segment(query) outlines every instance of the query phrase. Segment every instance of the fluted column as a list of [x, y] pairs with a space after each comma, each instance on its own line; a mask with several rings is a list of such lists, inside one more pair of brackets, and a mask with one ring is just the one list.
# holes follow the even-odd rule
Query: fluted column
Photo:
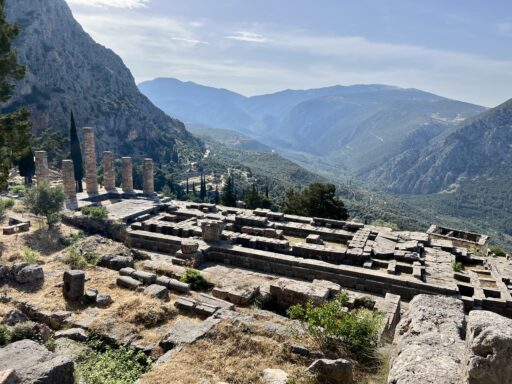
[[143, 164], [143, 193], [146, 195], [150, 195], [154, 194], [154, 169], [153, 160], [150, 158], [145, 158]]
[[113, 153], [110, 151], [103, 151], [103, 171], [104, 187], [107, 191], [115, 189], [115, 178], [113, 164]]
[[94, 129], [90, 127], [83, 128], [84, 136], [85, 160], [86, 186], [87, 193], [92, 194], [98, 194], [98, 186], [96, 168], [96, 159], [95, 142]]
[[64, 189], [66, 199], [72, 199], [76, 198], [76, 183], [74, 173], [74, 166], [72, 160], [62, 160], [62, 170]]
[[128, 193], [132, 193], [134, 192], [133, 187], [133, 171], [132, 158], [130, 157], [123, 157], [122, 160], [122, 188], [123, 192]]
[[48, 181], [49, 175], [48, 161], [47, 156], [47, 152], [45, 151], [35, 151], [34, 156], [35, 154], [35, 165], [36, 169], [35, 172], [38, 184], [39, 183], [44, 181]]

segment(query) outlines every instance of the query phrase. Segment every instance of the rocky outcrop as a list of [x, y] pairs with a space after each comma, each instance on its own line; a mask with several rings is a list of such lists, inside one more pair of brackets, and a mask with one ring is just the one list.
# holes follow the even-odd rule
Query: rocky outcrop
[[31, 340], [21, 340], [0, 349], [0, 372], [6, 370], [11, 369], [15, 370], [17, 376], [20, 384], [74, 384], [74, 366], [72, 361], [62, 356], [50, 352], [43, 346]]
[[21, 106], [29, 108], [32, 114], [33, 130], [36, 135], [46, 130], [57, 131], [67, 136], [70, 110], [73, 109], [78, 126], [95, 126], [97, 152], [112, 150], [118, 155], [147, 156], [162, 161], [169, 158], [175, 146], [179, 151], [181, 160], [197, 158], [203, 153], [203, 144], [186, 130], [183, 123], [166, 115], [140, 93], [130, 72], [118, 55], [94, 41], [75, 20], [65, 0], [6, 0], [6, 19], [19, 25], [20, 33], [13, 45], [18, 54], [19, 62], [26, 65], [26, 78], [18, 83], [12, 99], [4, 110], [11, 110]]
[[465, 319], [463, 301], [454, 298], [441, 296], [416, 295], [409, 304], [409, 310], [399, 324], [396, 330], [394, 343], [396, 348], [391, 364], [388, 380], [388, 384], [408, 384], [412, 383], [433, 384], [460, 384], [461, 370], [460, 364], [464, 351], [464, 343], [463, 336], [465, 329]]
[[326, 359], [318, 359], [313, 362], [307, 370], [315, 375], [318, 381], [325, 384], [349, 384], [353, 383], [352, 363], [350, 361], [343, 359], [332, 360]]
[[485, 311], [473, 311], [469, 313], [466, 334], [466, 349], [463, 361], [463, 366], [464, 382], [470, 384], [500, 384], [512, 381], [512, 333], [512, 320], [491, 312]]

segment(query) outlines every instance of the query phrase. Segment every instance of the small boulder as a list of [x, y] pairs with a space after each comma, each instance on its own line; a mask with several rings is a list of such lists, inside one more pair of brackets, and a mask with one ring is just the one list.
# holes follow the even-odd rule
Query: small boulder
[[109, 264], [109, 268], [110, 268], [117, 271], [123, 268], [129, 267], [133, 267], [133, 260], [131, 257], [123, 256], [115, 256], [110, 260]]
[[144, 289], [144, 294], [164, 301], [168, 301], [169, 299], [169, 293], [168, 289], [163, 286], [155, 284], [151, 284], [153, 285], [150, 285]]
[[94, 288], [88, 288], [85, 292], [83, 298], [84, 303], [87, 304], [91, 304], [96, 302], [98, 294], [98, 290]]
[[21, 311], [17, 309], [12, 309], [14, 310], [9, 311], [4, 317], [1, 323], [9, 326], [13, 326], [19, 323], [25, 322], [29, 321], [28, 317], [22, 312]]
[[288, 374], [285, 372], [279, 369], [265, 369], [263, 372], [263, 383], [266, 384], [286, 384], [288, 381]]
[[85, 330], [81, 328], [73, 328], [65, 330], [59, 331], [55, 333], [55, 338], [68, 338], [72, 340], [80, 342], [84, 342], [86, 341], [88, 336]]
[[44, 279], [44, 272], [42, 267], [35, 265], [27, 265], [17, 271], [15, 277], [16, 282], [23, 284], [39, 282]]
[[101, 308], [105, 308], [109, 306], [112, 302], [112, 299], [110, 295], [104, 294], [98, 294], [96, 298], [96, 306]]
[[350, 361], [343, 359], [332, 360], [326, 359], [317, 359], [307, 369], [308, 372], [315, 374], [319, 381], [324, 384], [348, 384], [353, 383], [352, 363]]
[[116, 284], [121, 287], [134, 290], [138, 288], [138, 287], [143, 284], [139, 281], [134, 279], [134, 278], [127, 276], [119, 276], [118, 278], [117, 276]]
[[131, 276], [136, 270], [134, 268], [128, 267], [126, 267], [119, 270], [119, 274], [123, 276]]

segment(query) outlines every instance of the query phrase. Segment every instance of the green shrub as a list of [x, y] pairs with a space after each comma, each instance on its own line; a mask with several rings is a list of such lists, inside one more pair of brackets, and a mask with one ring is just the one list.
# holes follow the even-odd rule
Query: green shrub
[[22, 258], [24, 262], [31, 264], [36, 264], [38, 263], [39, 253], [31, 249], [32, 248], [24, 247], [22, 251]]
[[11, 342], [19, 341], [20, 340], [29, 339], [40, 343], [42, 342], [40, 333], [36, 326], [36, 324], [30, 321], [27, 322], [19, 323], [12, 327], [11, 336]]
[[490, 250], [491, 254], [493, 254], [497, 256], [504, 257], [506, 256], [506, 252], [500, 248], [498, 247], [492, 247]]
[[4, 346], [10, 343], [10, 342], [12, 338], [11, 330], [5, 325], [1, 325], [0, 323], [0, 347]]
[[81, 254], [74, 246], [72, 246], [63, 260], [64, 263], [69, 265], [71, 269], [82, 269], [86, 267], [88, 263], [86, 259]]
[[27, 192], [24, 198], [24, 203], [30, 212], [38, 216], [44, 216], [46, 219], [49, 226], [54, 225], [60, 218], [59, 212], [63, 209], [65, 196], [62, 186], [55, 187], [51, 187], [48, 182], [43, 182], [34, 187], [30, 188]]
[[67, 247], [70, 246], [75, 243], [81, 239], [85, 237], [85, 233], [82, 231], [80, 231], [76, 234], [74, 234], [67, 237], [60, 238], [59, 240], [61, 244]]
[[56, 342], [54, 338], [52, 337], [50, 337], [45, 343], [44, 341], [44, 346], [50, 351], [54, 352], [56, 347]]
[[15, 201], [13, 199], [7, 198], [5, 199], [1, 199], [1, 205], [5, 208], [11, 208], [15, 205]]
[[346, 294], [340, 294], [334, 300], [326, 302], [319, 306], [314, 306], [312, 302], [308, 302], [305, 306], [299, 305], [295, 305], [289, 308], [287, 312], [290, 318], [300, 320], [304, 325], [309, 333], [316, 338], [326, 347], [340, 343], [349, 351], [353, 353], [358, 359], [366, 359], [374, 357], [378, 346], [378, 337], [382, 319], [382, 314], [364, 308], [351, 311], [347, 310], [348, 299]]
[[24, 195], [26, 191], [26, 187], [23, 185], [14, 185], [11, 190], [13, 194], [19, 194], [17, 195], [22, 196]]
[[96, 219], [105, 219], [108, 217], [107, 210], [103, 207], [88, 206], [86, 207], [81, 208], [81, 213], [86, 216], [90, 216]]
[[357, 308], [365, 308], [371, 310], [375, 309], [374, 308], [376, 303], [375, 300], [368, 296], [362, 296], [364, 297], [356, 298], [354, 302], [354, 307]]
[[149, 370], [152, 364], [150, 358], [143, 353], [124, 348], [114, 349], [106, 347], [100, 351], [92, 351], [82, 356], [76, 367], [76, 373], [78, 377], [78, 381], [87, 384], [130, 384], [135, 383], [140, 376]]
[[210, 283], [204, 278], [200, 272], [200, 271], [190, 268], [189, 268], [181, 278], [181, 281], [190, 284], [191, 288], [194, 290], [202, 290], [207, 289], [210, 287]]
[[452, 264], [452, 268], [454, 272], [460, 272], [464, 270], [464, 265], [460, 262], [455, 262]]

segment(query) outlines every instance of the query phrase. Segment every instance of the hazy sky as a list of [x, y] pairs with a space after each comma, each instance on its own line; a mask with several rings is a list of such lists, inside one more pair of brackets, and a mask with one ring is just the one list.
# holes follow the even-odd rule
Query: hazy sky
[[248, 95], [267, 93], [289, 88], [309, 88], [339, 84], [378, 83], [423, 89], [445, 96], [488, 106], [494, 106], [512, 97], [512, 0], [250, 0], [66, 0], [72, 8], [75, 17], [95, 40], [113, 50], [121, 56], [138, 82], [159, 77], [171, 77], [217, 87], [223, 87]]

